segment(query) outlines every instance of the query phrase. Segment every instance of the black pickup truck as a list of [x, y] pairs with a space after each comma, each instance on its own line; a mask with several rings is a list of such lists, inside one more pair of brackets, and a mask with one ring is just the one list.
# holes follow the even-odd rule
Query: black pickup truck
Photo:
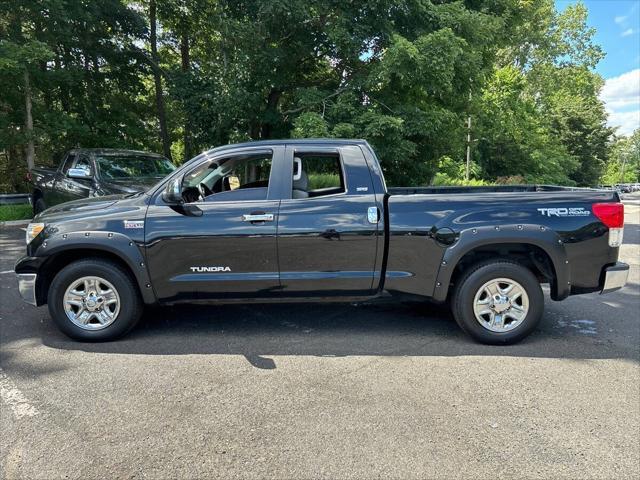
[[48, 303], [50, 314], [61, 330], [73, 338], [88, 341], [110, 340], [127, 333], [136, 323], [144, 305], [190, 302], [353, 301], [377, 298], [428, 299], [438, 302], [450, 301], [457, 324], [478, 341], [497, 344], [514, 343], [533, 331], [543, 314], [542, 283], [549, 283], [551, 299], [561, 300], [573, 294], [614, 291], [625, 284], [629, 266], [617, 261], [623, 228], [623, 207], [616, 192], [546, 186], [523, 186], [460, 188], [387, 188], [375, 153], [364, 140], [281, 140], [222, 146], [197, 156], [144, 193], [74, 201], [44, 211], [27, 228], [27, 254], [15, 266], [23, 299], [34, 306]]
[[74, 149], [66, 153], [57, 169], [35, 168], [29, 172], [29, 179], [33, 186], [32, 200], [35, 215], [41, 212], [48, 207], [68, 201], [89, 197], [145, 191], [176, 168], [166, 157], [152, 153], [131, 150], [111, 149]]

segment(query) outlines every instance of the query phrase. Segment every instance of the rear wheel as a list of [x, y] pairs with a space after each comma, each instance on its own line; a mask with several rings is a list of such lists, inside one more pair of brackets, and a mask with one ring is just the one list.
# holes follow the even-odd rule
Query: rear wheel
[[89, 259], [71, 263], [60, 271], [52, 281], [48, 296], [48, 305], [51, 316], [60, 329], [71, 338], [84, 341], [106, 341], [115, 339], [125, 334], [135, 326], [142, 312], [142, 306], [137, 287], [128, 273], [116, 263], [100, 259]]
[[515, 262], [506, 260], [491, 260], [479, 264], [469, 269], [457, 283], [452, 298], [452, 308], [454, 317], [461, 328], [479, 342], [490, 344], [509, 344], [519, 342], [533, 331], [541, 319], [544, 306], [544, 297], [537, 279], [530, 270]]

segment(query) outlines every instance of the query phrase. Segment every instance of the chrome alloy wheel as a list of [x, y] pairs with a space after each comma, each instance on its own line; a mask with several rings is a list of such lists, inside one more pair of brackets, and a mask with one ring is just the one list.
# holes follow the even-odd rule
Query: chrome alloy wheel
[[507, 332], [519, 326], [525, 319], [529, 310], [529, 298], [524, 288], [515, 280], [507, 278], [497, 278], [487, 282], [479, 288], [474, 298], [474, 313], [477, 321], [485, 328], [493, 332]]
[[118, 292], [112, 284], [102, 278], [93, 276], [87, 276], [75, 280], [67, 289], [63, 298], [65, 312], [70, 321], [77, 326], [86, 330], [99, 330], [107, 327], [115, 321], [120, 310], [120, 298]]

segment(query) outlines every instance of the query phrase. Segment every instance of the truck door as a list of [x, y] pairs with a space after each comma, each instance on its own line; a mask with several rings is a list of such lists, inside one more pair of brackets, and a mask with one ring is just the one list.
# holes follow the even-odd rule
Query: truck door
[[159, 299], [166, 301], [201, 299], [256, 297], [268, 297], [277, 293], [279, 286], [276, 235], [280, 193], [274, 165], [284, 162], [284, 145], [266, 149], [262, 147], [244, 148], [217, 155], [198, 164], [184, 175], [182, 192], [186, 203], [181, 206], [171, 206], [165, 203], [159, 194], [151, 203], [144, 224], [148, 267], [153, 286]]
[[[72, 163], [69, 158], [65, 163], [63, 171], [56, 183], [56, 189], [61, 202], [65, 202], [89, 197], [93, 188], [93, 177], [94, 173], [91, 162], [87, 154], [81, 153], [74, 156], [75, 157]], [[66, 165], [71, 163], [70, 168], [77, 169], [84, 169], [90, 176], [87, 178], [72, 178], [68, 176], [69, 169]]]
[[288, 146], [286, 152], [287, 168], [286, 173], [290, 187], [281, 201], [278, 228], [278, 245], [280, 272], [283, 295], [290, 296], [367, 295], [372, 294], [378, 283], [374, 281], [378, 236], [379, 214], [370, 173], [362, 152], [358, 146], [334, 147], [308, 145]]
[[69, 200], [62, 194], [60, 188], [66, 178], [67, 173], [77, 159], [77, 155], [73, 152], [69, 152], [61, 164], [60, 168], [54, 173], [54, 180], [47, 195], [45, 193], [45, 201], [48, 206], [55, 205]]

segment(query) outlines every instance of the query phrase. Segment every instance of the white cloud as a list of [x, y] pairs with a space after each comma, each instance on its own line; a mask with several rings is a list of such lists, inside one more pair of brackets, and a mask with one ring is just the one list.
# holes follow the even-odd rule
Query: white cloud
[[635, 31], [631, 28], [629, 28], [625, 30], [620, 35], [624, 37], [632, 35], [634, 32]]
[[619, 15], [621, 16], [616, 16], [614, 19], [615, 23], [620, 24], [624, 23], [628, 17], [625, 15]]
[[607, 79], [600, 94], [601, 99], [609, 106], [613, 108], [629, 105], [635, 103], [640, 103], [640, 69], [635, 69], [618, 76]]
[[634, 111], [609, 113], [608, 124], [613, 127], [617, 127], [616, 133], [619, 135], [630, 136], [636, 129], [640, 128], [640, 110], [636, 110]]
[[600, 98], [605, 104], [606, 109], [609, 114], [608, 124], [613, 127], [618, 127], [618, 133], [624, 135], [629, 135], [636, 129], [640, 127], [640, 69], [635, 69], [619, 76], [607, 79], [603, 88], [600, 94]]

